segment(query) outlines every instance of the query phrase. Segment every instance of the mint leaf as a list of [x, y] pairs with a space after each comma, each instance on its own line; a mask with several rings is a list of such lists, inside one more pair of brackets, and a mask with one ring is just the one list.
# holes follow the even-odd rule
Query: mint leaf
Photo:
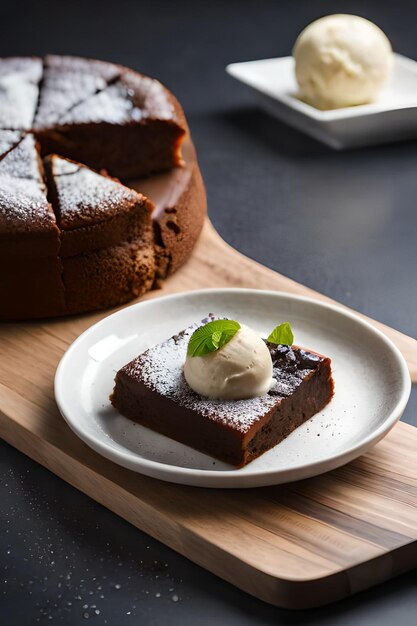
[[219, 348], [220, 340], [221, 342], [222, 332], [219, 330], [212, 332], [211, 340], [213, 344], [216, 348], [217, 349]]
[[205, 355], [216, 351], [224, 346], [230, 341], [240, 328], [240, 324], [233, 320], [215, 320], [197, 329], [190, 338], [187, 350], [187, 355], [192, 357]]
[[289, 322], [285, 322], [277, 326], [276, 326], [267, 339], [268, 342], [276, 344], [287, 345], [293, 345], [294, 338], [291, 327]]

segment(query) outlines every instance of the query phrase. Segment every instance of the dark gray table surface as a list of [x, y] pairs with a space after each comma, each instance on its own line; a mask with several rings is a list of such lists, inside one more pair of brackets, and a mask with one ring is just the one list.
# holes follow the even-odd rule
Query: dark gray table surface
[[[226, 75], [223, 68], [228, 62], [287, 55], [301, 27], [320, 15], [335, 12], [359, 13], [373, 20], [387, 32], [397, 51], [417, 59], [417, 5], [413, 2], [301, 1], [205, 2], [76, 1], [6, 2], [0, 2], [1, 26], [0, 55], [70, 53], [117, 61], [158, 77], [175, 92], [187, 112], [207, 187], [211, 220], [224, 238], [236, 248], [260, 262], [411, 335], [417, 336], [417, 283], [416, 260], [417, 222], [417, 142], [413, 142], [335, 153], [274, 120], [258, 109], [245, 89]], [[3, 443], [0, 460], [0, 624], [18, 626], [38, 623], [131, 625], [292, 624], [341, 626], [384, 625], [411, 626], [417, 624], [417, 579], [416, 571], [337, 604], [320, 609], [298, 613], [278, 610], [246, 595], [154, 541]], [[417, 425], [417, 394], [414, 390], [403, 420]]]

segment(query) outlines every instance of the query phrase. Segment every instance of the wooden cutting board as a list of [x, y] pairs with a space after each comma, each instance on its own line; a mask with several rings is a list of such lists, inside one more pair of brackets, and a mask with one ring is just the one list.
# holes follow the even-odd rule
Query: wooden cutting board
[[[390, 578], [417, 565], [417, 429], [401, 423], [369, 453], [347, 466], [322, 476], [290, 485], [240, 491], [207, 490], [164, 483], [128, 471], [97, 455], [71, 432], [58, 412], [53, 395], [53, 380], [56, 367], [64, 351], [83, 330], [106, 315], [109, 311], [49, 322], [6, 324], [0, 325], [0, 434], [5, 440], [134, 525], [226, 580], [265, 601], [287, 608], [307, 608], [336, 600]], [[203, 287], [247, 287], [273, 289], [312, 296], [327, 301], [331, 300], [241, 255], [226, 244], [207, 221], [193, 256], [184, 268], [166, 282], [163, 289], [146, 296], [151, 297]], [[413, 381], [417, 382], [417, 341], [376, 322], [372, 322], [395, 342], [406, 358]]]

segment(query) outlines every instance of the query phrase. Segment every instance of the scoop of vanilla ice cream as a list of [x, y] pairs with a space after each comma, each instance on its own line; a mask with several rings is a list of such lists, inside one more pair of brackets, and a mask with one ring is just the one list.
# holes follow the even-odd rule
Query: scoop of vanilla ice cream
[[296, 41], [293, 52], [296, 76], [302, 98], [320, 109], [329, 109], [368, 103], [375, 99], [382, 87], [391, 75], [393, 60], [392, 48], [388, 39], [381, 29], [371, 22], [358, 16], [338, 14], [326, 16], [312, 23], [303, 30]]
[[187, 356], [184, 368], [184, 376], [190, 387], [197, 393], [208, 398], [230, 400], [245, 399], [263, 395], [269, 391], [273, 384], [272, 371], [272, 360], [267, 346], [258, 334], [245, 325], [241, 325], [240, 329], [226, 345], [214, 352], [201, 356]]

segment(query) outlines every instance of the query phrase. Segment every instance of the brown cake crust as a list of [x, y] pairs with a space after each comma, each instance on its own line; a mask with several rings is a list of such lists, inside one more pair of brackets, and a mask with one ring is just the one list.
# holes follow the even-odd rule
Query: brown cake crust
[[163, 279], [176, 271], [189, 257], [202, 229], [207, 211], [207, 202], [204, 184], [198, 164], [195, 150], [189, 134], [184, 142], [182, 151], [184, 159], [184, 166], [163, 174], [131, 183], [134, 188], [141, 191], [151, 200], [155, 207], [152, 216], [154, 220], [155, 230], [157, 269], [157, 279]]
[[155, 271], [153, 246], [141, 237], [131, 242], [68, 258], [62, 259], [63, 267], [63, 276], [66, 292], [66, 303], [69, 313], [77, 313], [119, 305], [124, 303], [149, 291], [153, 285]]

